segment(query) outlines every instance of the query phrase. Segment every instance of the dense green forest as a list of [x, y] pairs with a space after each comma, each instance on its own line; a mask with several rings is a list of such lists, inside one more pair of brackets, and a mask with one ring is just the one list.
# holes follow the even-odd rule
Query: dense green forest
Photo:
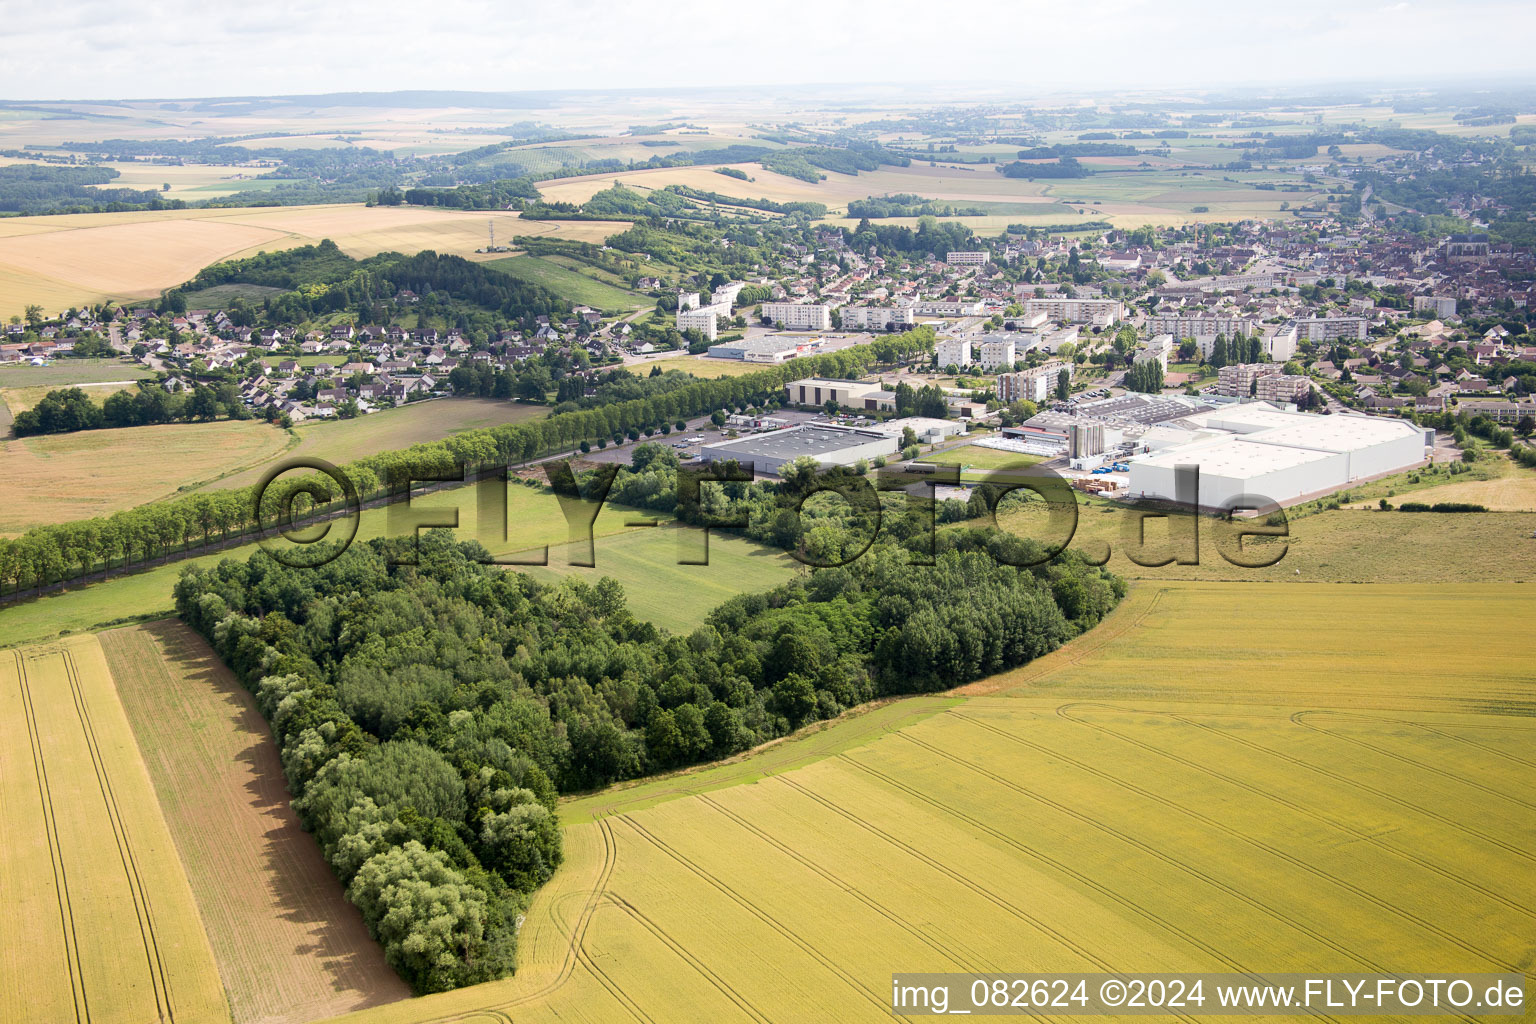
[[898, 217], [910, 217], [933, 216], [937, 217], [986, 215], [987, 208], [983, 206], [958, 206], [953, 204], [937, 202], [915, 194], [896, 194], [887, 196], [850, 200], [847, 207], [849, 217], [876, 219]]
[[542, 287], [454, 255], [442, 255], [427, 249], [410, 257], [387, 252], [361, 260], [353, 260], [328, 239], [322, 243], [211, 265], [167, 298], [218, 285], [240, 283], [288, 289], [287, 293], [263, 300], [263, 318], [275, 324], [303, 323], [323, 314], [351, 309], [366, 323], [386, 320], [384, 305], [402, 288], [423, 296], [436, 295], [439, 299], [530, 326], [538, 315], [569, 314], [569, 303]]

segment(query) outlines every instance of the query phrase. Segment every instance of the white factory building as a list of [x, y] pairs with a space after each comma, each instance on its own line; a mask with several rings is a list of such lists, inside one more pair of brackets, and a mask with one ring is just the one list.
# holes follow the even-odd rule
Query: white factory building
[[1404, 420], [1348, 415], [1326, 416], [1287, 412], [1262, 402], [1230, 406], [1177, 420], [1189, 436], [1131, 461], [1127, 497], [1175, 500], [1175, 468], [1180, 466], [1199, 465], [1199, 505], [1211, 509], [1227, 507], [1241, 498], [1284, 506], [1342, 489], [1358, 481], [1408, 469], [1426, 460], [1426, 430]]

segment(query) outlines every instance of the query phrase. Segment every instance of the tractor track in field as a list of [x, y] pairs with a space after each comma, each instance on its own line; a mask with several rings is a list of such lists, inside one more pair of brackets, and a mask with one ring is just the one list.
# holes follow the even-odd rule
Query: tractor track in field
[[1139, 839], [1096, 818], [1027, 789], [986, 769], [982, 768], [921, 741], [899, 734], [921, 748], [980, 775], [1004, 787], [1112, 837], [1257, 910], [1278, 923], [1286, 925], [1322, 945], [1372, 971], [1385, 973], [1387, 969], [1361, 954], [1342, 945], [1304, 923], [1271, 907], [1237, 888]]
[[873, 994], [855, 978], [781, 922], [690, 859], [655, 836], [628, 816], [620, 816], [621, 820], [640, 837], [674, 860], [801, 950], [814, 961], [844, 982], [854, 991], [868, 1000], [883, 1012], [889, 1012], [889, 1005], [884, 1000]]
[[940, 801], [848, 755], [843, 755], [843, 760], [884, 783], [925, 803], [942, 813], [962, 821], [1051, 869], [1096, 892], [1173, 936], [1187, 943], [1236, 972], [1249, 973], [1249, 968], [1170, 921], [1098, 882], [1090, 876], [1030, 847], [1014, 838], [961, 811], [956, 810]]
[[846, 893], [922, 943], [961, 967], [976, 973], [984, 973], [984, 966], [974, 959], [963, 956], [922, 931], [913, 927], [878, 901], [861, 891], [858, 887], [839, 878], [833, 873], [733, 812], [706, 796], [700, 796], [701, 800], [729, 819], [814, 873], [837, 889]]
[[[1049, 925], [944, 864], [855, 814], [833, 801], [785, 777], [778, 777], [780, 781], [806, 797], [830, 810], [997, 907], [1052, 941], [1102, 970], [1108, 971], [1112, 968], [1068, 937]], [[1042, 1015], [1041, 1019], [1050, 1020], [1054, 1018]], [[1190, 1019], [1178, 1013], [1180, 1019]]]
[[1442, 814], [1420, 806], [1379, 788], [1231, 733], [1227, 733], [1177, 713], [1123, 708], [1091, 701], [1062, 704], [1057, 710], [1057, 715], [1068, 721], [1084, 725], [1069, 714], [1075, 708], [1097, 708], [1125, 714], [1164, 716], [1223, 738], [1368, 794], [1441, 823], [1455, 831], [1463, 832], [1523, 860], [1536, 862], [1536, 855]]
[[124, 871], [139, 928], [157, 1013], [161, 1019], [175, 1023], [174, 1008], [154, 923], [149, 893], [143, 883], [136, 855], [110, 777], [80, 681], [78, 669], [68, 648], [61, 651], [75, 707], [86, 742]]
[[616, 865], [617, 849], [610, 828], [602, 821], [598, 822], [604, 845], [603, 863], [597, 880], [579, 914], [570, 934], [570, 943], [560, 969], [555, 978], [537, 990], [504, 1002], [485, 1007], [433, 1019], [429, 1024], [458, 1024], [465, 1021], [472, 1021], [476, 1015], [490, 1015], [509, 1022], [513, 1019], [504, 1011], [547, 997], [565, 985], [573, 974], [578, 962], [585, 963], [585, 953], [581, 952], [593, 914], [606, 893], [608, 884]]
[[[1516, 756], [1479, 742], [1456, 735], [1419, 722], [1339, 709], [1313, 709], [1317, 711], [1342, 716], [1411, 727], [1458, 743], [1476, 748], [1492, 755], [1515, 763], [1525, 768], [1536, 769], [1536, 763]], [[1531, 735], [1533, 730], [1529, 728], [1487, 725], [1479, 723], [1468, 723], [1467, 727], [1516, 731]]]
[[607, 899], [641, 925], [658, 940], [692, 968], [722, 994], [760, 1024], [771, 1024], [771, 1020], [761, 1012], [749, 1001], [673, 938], [659, 925], [617, 893], [607, 893]]
[[31, 749], [55, 884], [66, 963], [71, 983], [73, 1009], [77, 1024], [89, 1024], [91, 1019], [88, 995], [85, 988], [83, 967], [80, 961], [78, 938], [70, 896], [67, 869], [64, 863], [42, 745], [23, 654], [18, 650], [13, 652]]
[[[1499, 957], [1337, 875], [1316, 866], [1282, 849], [1250, 836], [1218, 819], [1072, 758], [1011, 735], [1002, 730], [970, 720], [984, 729], [1048, 756], [1057, 758], [1109, 784], [1192, 819], [1205, 826], [1336, 887], [1445, 941], [1492, 963], [1497, 963], [1512, 971], [1521, 969]], [[959, 758], [953, 759], [977, 771], [981, 768]]]
[[1308, 716], [1331, 713], [1325, 709], [1310, 709], [1293, 713], [1289, 719], [1297, 725], [1334, 740], [1338, 740], [1371, 750], [1381, 755], [1411, 766], [1421, 771], [1508, 801], [1526, 809], [1536, 811], [1536, 805], [1512, 795], [1506, 791], [1469, 779], [1435, 766], [1354, 737], [1345, 736], [1311, 724], [1305, 720]]
[[[1252, 784], [1223, 774], [1192, 759], [1131, 739], [1108, 727], [1077, 719], [1070, 720], [1213, 779], [1270, 801], [1298, 814], [1345, 833], [1380, 850], [1450, 881], [1527, 917], [1536, 918], [1536, 908], [1498, 893], [1466, 878], [1462, 874], [1384, 842], [1371, 832], [1346, 823]], [[955, 711], [956, 716], [1019, 744], [1096, 774], [1100, 772], [1067, 755], [1013, 735], [971, 716]], [[1106, 774], [1105, 777], [1124, 785]]]

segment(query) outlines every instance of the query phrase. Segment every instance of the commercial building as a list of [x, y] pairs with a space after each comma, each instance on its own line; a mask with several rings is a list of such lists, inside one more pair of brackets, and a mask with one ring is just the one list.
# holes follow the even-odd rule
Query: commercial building
[[757, 474], [779, 474], [783, 466], [801, 457], [811, 457], [821, 466], [848, 466], [860, 461], [895, 454], [898, 450], [899, 432], [896, 438], [880, 431], [819, 424], [805, 425], [706, 445], [701, 450], [701, 457], [707, 464], [731, 459], [743, 465], [750, 464]]
[[946, 262], [953, 265], [961, 265], [978, 266], [986, 264], [991, 256], [987, 251], [951, 251], [946, 256]]
[[1023, 305], [1026, 316], [1042, 313], [1050, 320], [1062, 323], [1072, 323], [1105, 326], [1118, 322], [1124, 315], [1124, 305], [1120, 300], [1100, 298], [1070, 299], [1064, 298], [1032, 298], [1024, 300]]
[[821, 407], [830, 400], [842, 408], [870, 411], [895, 411], [894, 392], [884, 390], [879, 384], [821, 378], [808, 378], [784, 384], [785, 402], [789, 405]]
[[983, 370], [994, 370], [1005, 367], [1011, 367], [1017, 358], [1015, 339], [988, 336], [980, 342], [978, 360]]
[[741, 339], [709, 346], [707, 353], [709, 357], [714, 358], [743, 360], [747, 362], [777, 364], [805, 354], [816, 346], [804, 339], [781, 336], [769, 336], [750, 339]]
[[941, 368], [953, 365], [960, 368], [970, 367], [972, 360], [972, 346], [970, 338], [943, 338], [938, 340], [935, 347], [936, 355], [936, 365]]
[[881, 306], [844, 306], [839, 311], [841, 327], [845, 329], [884, 330], [889, 326], [909, 326], [915, 324], [915, 314], [911, 305], [889, 307]]
[[831, 307], [825, 304], [817, 304], [782, 302], [764, 302], [761, 306], [761, 316], [764, 321], [780, 325], [789, 330], [829, 330], [831, 326]]
[[892, 436], [899, 441], [904, 435], [905, 430], [910, 428], [921, 443], [936, 443], [950, 437], [956, 436], [964, 431], [966, 425], [956, 420], [912, 416], [888, 420], [875, 425], [869, 429]]
[[1176, 500], [1175, 468], [1192, 465], [1199, 466], [1199, 506], [1206, 508], [1286, 504], [1339, 490], [1358, 481], [1407, 469], [1425, 461], [1426, 431], [1405, 420], [1349, 415], [1325, 416], [1286, 412], [1262, 403], [1248, 403], [1196, 414], [1180, 421], [1189, 430], [1190, 442], [1166, 447], [1154, 454], [1135, 458], [1130, 465], [1129, 496]]

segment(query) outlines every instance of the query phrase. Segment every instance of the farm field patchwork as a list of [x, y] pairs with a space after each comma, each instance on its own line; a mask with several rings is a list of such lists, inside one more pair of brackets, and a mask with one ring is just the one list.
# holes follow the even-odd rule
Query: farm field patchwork
[[0, 1017], [17, 1024], [54, 1024], [67, 1020], [130, 1024], [154, 1020], [229, 1021], [228, 1010], [194, 900], [96, 638], [82, 636], [51, 645], [0, 652], [0, 830], [7, 838], [6, 856], [0, 860], [0, 886], [7, 903], [0, 960]]
[[207, 932], [235, 1024], [294, 1024], [407, 997], [411, 991], [392, 971], [309, 834], [303, 831], [292, 809], [277, 750], [254, 701], [200, 637], [176, 620], [104, 632], [98, 638], [149, 772]]
[[190, 279], [210, 263], [330, 240], [357, 258], [387, 251], [411, 253], [424, 249], [469, 255], [487, 243], [487, 221], [495, 222], [498, 236], [543, 235], [597, 242], [628, 225], [611, 222], [525, 222], [513, 211], [457, 211], [426, 207], [367, 207], [361, 204], [58, 215], [0, 220], [0, 317], [21, 313], [26, 304], [41, 303], [50, 310], [108, 299], [146, 299]]
[[[245, 466], [259, 463], [286, 449], [289, 439], [285, 432], [261, 422], [228, 420], [205, 423], [169, 424], [33, 436], [0, 442], [0, 464], [4, 467], [8, 499], [0, 516], [0, 535], [15, 535], [33, 526], [89, 518], [158, 500]], [[167, 459], [164, 452], [174, 448], [177, 458]]]
[[[1536, 823], [1536, 806], [1523, 796], [1533, 738], [1533, 678], [1518, 631], [1536, 607], [1522, 586], [1139, 584], [1122, 607], [1094, 632], [1034, 664], [965, 689], [966, 700], [925, 698], [916, 719], [841, 745], [836, 732], [861, 728], [856, 716], [811, 737], [825, 756], [783, 771], [734, 765], [736, 786], [690, 785], [687, 774], [566, 802], [567, 862], [530, 908], [518, 977], [345, 1017], [356, 1024], [417, 1024], [446, 1020], [887, 1020], [890, 972], [983, 970], [1388, 971], [1406, 960], [1530, 974], [1536, 921], [1519, 881], [1534, 870], [1525, 836]], [[1211, 637], [1241, 632], [1246, 654], [1221, 674], [1200, 653]], [[1402, 622], [1457, 622], [1457, 635], [1401, 628]], [[1460, 654], [1468, 643], [1483, 654], [1475, 665]]]

